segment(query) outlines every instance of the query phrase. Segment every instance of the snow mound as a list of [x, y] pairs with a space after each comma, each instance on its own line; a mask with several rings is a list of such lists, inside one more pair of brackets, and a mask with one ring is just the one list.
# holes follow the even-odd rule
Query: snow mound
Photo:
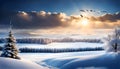
[[49, 69], [36, 64], [29, 61], [23, 60], [19, 60], [8, 58], [6, 58], [0, 57], [0, 69]]
[[82, 57], [79, 57], [75, 58], [77, 57], [73, 58], [64, 58], [66, 59], [62, 58], [50, 59], [44, 61], [45, 63], [51, 66], [56, 67], [62, 69], [120, 69], [120, 54], [114, 53], [106, 53], [101, 55], [95, 56], [87, 56], [80, 58]]

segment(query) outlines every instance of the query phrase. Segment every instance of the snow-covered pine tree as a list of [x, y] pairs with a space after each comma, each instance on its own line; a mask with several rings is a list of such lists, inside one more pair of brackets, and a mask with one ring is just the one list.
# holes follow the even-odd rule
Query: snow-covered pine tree
[[16, 59], [20, 59], [21, 58], [17, 56], [19, 51], [18, 50], [16, 47], [16, 40], [13, 35], [12, 32], [11, 25], [10, 23], [10, 29], [9, 36], [6, 40], [6, 43], [3, 48], [3, 53], [2, 51], [1, 57], [7, 57]]
[[115, 29], [111, 35], [108, 35], [107, 39], [106, 37], [105, 40], [105, 48], [107, 51], [111, 51], [112, 53], [112, 51], [116, 52], [120, 51], [120, 28], [115, 28]]

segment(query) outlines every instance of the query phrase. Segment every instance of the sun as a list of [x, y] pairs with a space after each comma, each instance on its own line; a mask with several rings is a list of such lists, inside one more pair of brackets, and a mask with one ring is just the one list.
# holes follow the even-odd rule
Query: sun
[[85, 26], [88, 25], [88, 23], [89, 23], [87, 19], [83, 19], [81, 23], [83, 23], [81, 24]]

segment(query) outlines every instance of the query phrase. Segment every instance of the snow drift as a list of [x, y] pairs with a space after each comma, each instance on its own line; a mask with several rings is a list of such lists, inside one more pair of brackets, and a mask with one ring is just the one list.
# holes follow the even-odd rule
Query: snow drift
[[114, 53], [105, 53], [105, 54], [94, 56], [87, 56], [81, 57], [67, 58], [58, 58], [54, 59], [56, 58], [52, 59], [48, 59], [44, 61], [42, 61], [49, 65], [55, 67], [56, 67], [60, 69], [120, 69], [120, 59], [119, 61], [120, 57], [120, 54]]
[[43, 67], [29, 61], [22, 60], [18, 60], [9, 58], [6, 58], [0, 57], [0, 69], [47, 69], [47, 67]]

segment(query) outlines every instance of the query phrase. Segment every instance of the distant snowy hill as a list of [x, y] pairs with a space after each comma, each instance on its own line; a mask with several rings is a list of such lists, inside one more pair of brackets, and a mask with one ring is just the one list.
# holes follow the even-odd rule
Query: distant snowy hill
[[0, 69], [47, 69], [49, 68], [43, 67], [41, 66], [36, 64], [29, 61], [22, 60], [18, 60], [9, 58], [6, 58], [0, 57]]
[[53, 67], [56, 67], [60, 69], [120, 69], [120, 54], [116, 53], [105, 53], [100, 55], [95, 56], [97, 55], [87, 56], [83, 56], [68, 58], [69, 57], [65, 58], [55, 58], [53, 59], [54, 58], [45, 60], [42, 62], [46, 62], [44, 63]]

